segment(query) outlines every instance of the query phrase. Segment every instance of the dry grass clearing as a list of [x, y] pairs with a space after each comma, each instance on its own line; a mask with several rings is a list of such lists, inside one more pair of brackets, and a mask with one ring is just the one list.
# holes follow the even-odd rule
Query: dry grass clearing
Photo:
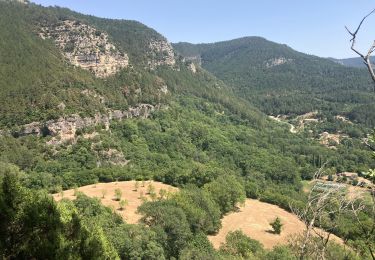
[[[211, 241], [215, 248], [219, 248], [221, 244], [225, 242], [225, 237], [230, 231], [241, 230], [248, 236], [261, 242], [265, 248], [271, 248], [279, 244], [287, 244], [290, 237], [294, 235], [294, 236], [304, 231], [304, 224], [293, 214], [286, 211], [275, 205], [270, 204], [251, 199], [247, 199], [243, 208], [242, 206], [238, 212], [227, 214], [222, 220], [222, 227], [218, 234], [209, 237], [210, 242]], [[271, 233], [272, 229], [269, 223], [273, 221], [276, 217], [280, 218], [283, 224], [281, 235]], [[332, 236], [335, 241], [342, 243], [340, 238]]]
[[[225, 216], [222, 220], [222, 227], [218, 234], [214, 236], [208, 236], [215, 248], [219, 248], [220, 244], [225, 242], [225, 238], [229, 231], [241, 230], [248, 236], [261, 242], [267, 248], [271, 248], [279, 244], [286, 244], [290, 236], [296, 235], [304, 230], [304, 225], [296, 216], [274, 205], [258, 201], [258, 200], [247, 199], [244, 206], [237, 212], [231, 213]], [[177, 192], [177, 188], [159, 182], [147, 181], [143, 187], [141, 182], [139, 182], [139, 188], [135, 192], [135, 181], [126, 181], [122, 182], [101, 183], [80, 187], [76, 190], [85, 194], [90, 197], [98, 197], [104, 205], [114, 208], [117, 212], [128, 224], [136, 224], [142, 216], [136, 213], [137, 209], [143, 202], [141, 198], [141, 193], [150, 201], [150, 196], [148, 193], [148, 186], [151, 184], [155, 189], [157, 195], [161, 189], [171, 192]], [[268, 224], [277, 217], [281, 218], [283, 224], [282, 233], [278, 235], [271, 233], [271, 226]], [[54, 199], [58, 201], [64, 198], [73, 200], [76, 198], [74, 189], [63, 191], [63, 196], [60, 194], [53, 194]], [[122, 192], [122, 199], [129, 201], [124, 210], [120, 210], [119, 201], [115, 201], [115, 190], [119, 188]], [[336, 237], [334, 239], [339, 242], [342, 241]], [[103, 193], [105, 194], [103, 199]]]
[[[141, 193], [150, 201], [150, 196], [148, 193], [148, 186], [151, 184], [155, 188], [155, 192], [159, 197], [159, 191], [163, 189], [170, 192], [174, 192], [178, 190], [177, 188], [159, 182], [149, 181], [145, 182], [144, 188], [142, 185], [142, 182], [139, 182], [139, 188], [135, 192], [135, 181], [126, 181], [122, 182], [100, 183], [91, 185], [79, 187], [77, 191], [81, 192], [90, 197], [96, 197], [100, 199], [103, 205], [107, 206], [112, 207], [116, 210], [118, 214], [122, 216], [125, 221], [130, 224], [136, 224], [141, 217], [142, 216], [136, 213], [137, 209], [143, 202], [141, 198]], [[58, 201], [64, 198], [73, 200], [77, 197], [74, 194], [76, 190], [72, 189], [63, 192], [63, 196], [60, 194], [53, 194], [54, 199]], [[122, 196], [121, 199], [127, 201], [128, 203], [124, 210], [120, 210], [119, 201], [115, 201], [115, 190], [119, 188], [122, 192]]]

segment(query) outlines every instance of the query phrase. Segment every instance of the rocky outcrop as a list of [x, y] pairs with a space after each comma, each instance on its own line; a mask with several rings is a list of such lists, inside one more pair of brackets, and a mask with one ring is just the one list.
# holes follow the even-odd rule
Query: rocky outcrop
[[123, 68], [128, 66], [129, 60], [127, 54], [119, 51], [114, 44], [109, 41], [109, 37], [107, 33], [98, 30], [91, 26], [82, 23], [78, 21], [66, 20], [57, 24], [46, 27], [41, 27], [39, 34], [40, 37], [44, 39], [48, 38], [54, 40], [56, 44], [62, 51], [69, 61], [74, 65], [93, 72], [98, 77], [107, 77], [114, 74]]
[[109, 150], [103, 150], [98, 153], [98, 157], [100, 158], [99, 163], [100, 165], [104, 164], [101, 162], [105, 162], [108, 163], [112, 165], [116, 165], [123, 166], [127, 165], [130, 161], [126, 159], [123, 153], [124, 152], [118, 151], [119, 150], [112, 148], [107, 149]]
[[177, 63], [176, 62], [174, 51], [172, 46], [168, 41], [164, 40], [152, 40], [149, 44], [149, 54], [148, 52], [149, 59], [148, 64], [151, 69], [154, 69], [158, 67], [164, 65], [169, 66], [173, 66]]
[[97, 100], [101, 103], [103, 104], [105, 103], [105, 99], [104, 96], [98, 94], [96, 91], [88, 89], [84, 89], [86, 90], [81, 91], [81, 95], [82, 94], [86, 96]]
[[196, 64], [200, 66], [202, 65], [202, 57], [198, 55], [199, 56], [187, 56], [182, 59], [186, 62], [191, 62]]
[[278, 57], [280, 58], [276, 58], [268, 60], [265, 64], [266, 67], [269, 68], [273, 68], [271, 67], [278, 66], [284, 64], [289, 63], [293, 61], [293, 59], [289, 59], [282, 57]]
[[194, 63], [192, 63], [188, 65], [189, 70], [193, 72], [195, 74], [197, 71], [197, 69]]
[[93, 117], [82, 117], [76, 114], [71, 115], [67, 117], [62, 117], [56, 120], [51, 120], [44, 123], [38, 122], [34, 122], [22, 126], [20, 131], [16, 134], [20, 136], [30, 135], [45, 136], [52, 136], [52, 139], [47, 143], [51, 145], [58, 145], [70, 141], [75, 140], [77, 130], [79, 130], [90, 126], [103, 125], [108, 131], [111, 120], [121, 120], [131, 118], [148, 118], [154, 110], [158, 109], [161, 107], [148, 104], [141, 104], [136, 107], [130, 107], [127, 111], [116, 110], [112, 110], [105, 114], [98, 113]]
[[167, 93], [168, 95], [168, 89], [167, 85], [162, 85], [160, 88], [160, 92], [166, 95]]

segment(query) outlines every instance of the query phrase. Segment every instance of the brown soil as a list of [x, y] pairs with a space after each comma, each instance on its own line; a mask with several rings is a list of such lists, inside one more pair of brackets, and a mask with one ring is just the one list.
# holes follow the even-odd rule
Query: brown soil
[[[119, 215], [121, 215], [126, 222], [130, 224], [136, 224], [141, 217], [142, 216], [136, 213], [137, 209], [142, 203], [140, 197], [141, 191], [150, 201], [150, 197], [147, 193], [147, 188], [150, 182], [155, 188], [156, 194], [159, 194], [160, 188], [170, 192], [174, 192], [177, 191], [177, 188], [158, 182], [150, 181], [145, 182], [145, 187], [142, 187], [142, 182], [139, 182], [139, 186], [138, 191], [135, 191], [135, 181], [125, 181], [123, 182], [100, 183], [92, 185], [84, 186], [77, 189], [79, 191], [90, 197], [96, 197], [100, 199], [102, 203], [106, 206], [113, 207]], [[122, 192], [122, 200], [127, 200], [128, 204], [124, 210], [120, 210], [119, 202], [114, 199], [115, 189], [120, 189]], [[74, 195], [74, 189], [63, 191], [63, 197], [59, 194], [53, 194], [54, 199], [58, 201], [64, 198], [70, 199], [74, 200], [76, 198]], [[104, 199], [102, 193], [104, 189], [106, 193]]]
[[[225, 237], [230, 231], [241, 230], [248, 236], [261, 242], [265, 248], [271, 248], [279, 244], [287, 244], [291, 236], [299, 234], [304, 231], [304, 224], [295, 215], [284, 210], [277, 206], [259, 201], [258, 200], [246, 199], [245, 206], [240, 208], [239, 212], [231, 213], [225, 216], [222, 220], [222, 227], [218, 234], [209, 237], [210, 242], [211, 241], [215, 248], [219, 248], [221, 244], [225, 242]], [[272, 229], [269, 223], [273, 221], [276, 217], [280, 218], [283, 225], [281, 234], [279, 235], [272, 233]], [[343, 243], [340, 238], [332, 236], [335, 241]]]
[[[239, 211], [226, 215], [222, 220], [222, 227], [218, 234], [208, 237], [216, 249], [219, 248], [221, 244], [225, 242], [225, 237], [230, 231], [241, 230], [248, 236], [261, 242], [267, 248], [271, 248], [279, 244], [286, 244], [291, 236], [301, 233], [304, 229], [303, 223], [294, 215], [274, 205], [258, 201], [258, 200], [247, 199], [244, 207], [241, 207]], [[134, 191], [135, 181], [126, 181], [124, 182], [100, 183], [81, 187], [76, 189], [90, 197], [98, 197], [104, 205], [114, 208], [118, 214], [122, 216], [125, 221], [130, 224], [136, 224], [142, 216], [136, 212], [138, 207], [143, 203], [140, 197], [141, 191], [150, 201], [150, 197], [147, 193], [147, 188], [150, 183], [155, 187], [156, 194], [159, 194], [160, 188], [170, 192], [175, 192], [179, 189], [159, 182], [150, 181], [152, 182], [145, 182], [145, 188], [140, 181], [138, 191]], [[272, 234], [270, 223], [277, 217], [281, 218], [283, 225], [282, 231], [280, 235]], [[119, 202], [114, 200], [115, 194], [115, 189], [120, 189], [122, 192], [122, 199], [128, 200], [128, 204], [124, 210], [120, 210]], [[63, 197], [59, 194], [53, 194], [54, 199], [58, 201], [64, 198], [75, 200], [74, 189], [63, 191]], [[103, 199], [102, 191], [106, 190], [106, 194]], [[340, 242], [340, 238], [334, 237], [336, 241]]]

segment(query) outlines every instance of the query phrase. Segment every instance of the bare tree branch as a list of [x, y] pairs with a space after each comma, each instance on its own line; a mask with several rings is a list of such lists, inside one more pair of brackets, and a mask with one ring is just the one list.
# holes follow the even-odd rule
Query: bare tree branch
[[311, 258], [326, 259], [327, 247], [333, 232], [335, 232], [338, 226], [338, 222], [337, 221], [340, 215], [349, 210], [352, 204], [349, 202], [341, 185], [326, 185], [318, 181], [324, 171], [324, 168], [327, 162], [314, 174], [315, 184], [311, 187], [306, 204], [303, 208], [296, 208], [290, 205], [292, 212], [304, 223], [305, 227], [304, 233], [294, 241], [291, 242], [298, 252], [298, 258], [301, 260], [314, 256]]
[[[358, 199], [352, 201], [351, 206], [351, 211], [358, 225], [362, 232], [364, 244], [365, 244], [373, 260], [375, 260], [375, 253], [373, 249], [373, 245], [375, 229], [375, 188], [373, 187], [371, 191], [371, 201], [369, 206], [367, 201], [367, 207], [365, 203], [363, 194], [358, 194]], [[368, 213], [372, 219], [372, 224], [364, 223], [361, 219], [359, 213], [367, 208], [369, 211]]]
[[364, 17], [363, 18], [357, 28], [354, 32], [350, 31], [346, 25], [345, 27], [348, 32], [352, 37], [350, 41], [352, 43], [351, 45], [351, 49], [358, 55], [363, 59], [363, 61], [367, 68], [374, 83], [374, 93], [375, 91], [375, 73], [371, 63], [371, 56], [372, 54], [375, 50], [375, 40], [369, 49], [366, 55], [361, 53], [359, 50], [357, 50], [355, 46], [356, 42], [356, 38], [359, 31], [362, 25], [366, 19], [367, 18], [374, 13], [375, 13], [375, 9], [374, 8], [371, 12]]

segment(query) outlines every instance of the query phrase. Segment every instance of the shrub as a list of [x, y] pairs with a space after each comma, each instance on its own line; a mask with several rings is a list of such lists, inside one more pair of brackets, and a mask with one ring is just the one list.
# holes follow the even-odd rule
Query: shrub
[[230, 255], [239, 257], [242, 259], [253, 259], [254, 255], [263, 253], [263, 248], [260, 242], [256, 240], [252, 239], [247, 236], [241, 231], [237, 230], [238, 231], [229, 232], [226, 238], [226, 243], [220, 247], [220, 251], [225, 254], [229, 254]]
[[272, 222], [269, 224], [272, 226], [274, 234], [275, 233], [276, 234], [280, 234], [281, 232], [281, 231], [283, 224], [282, 225], [281, 220], [279, 217], [275, 217], [277, 218]]
[[155, 193], [155, 187], [151, 184], [153, 183], [149, 183], [147, 190], [147, 192], [150, 196], [151, 195]]
[[122, 200], [119, 202], [120, 208], [120, 210], [124, 210], [127, 205], [128, 205], [128, 201], [126, 200]]
[[139, 181], [136, 181], [134, 185], [134, 191], [138, 191], [139, 187]]
[[104, 199], [107, 193], [107, 190], [104, 189], [101, 191], [102, 195], [103, 200]]
[[219, 205], [222, 215], [235, 209], [238, 203], [244, 203], [246, 196], [245, 189], [242, 184], [242, 183], [238, 181], [236, 177], [232, 175], [228, 175], [226, 176], [221, 176], [214, 181], [205, 185], [204, 188], [212, 197], [217, 204]]
[[120, 189], [116, 189], [115, 192], [115, 200], [120, 201], [122, 196], [122, 191]]

